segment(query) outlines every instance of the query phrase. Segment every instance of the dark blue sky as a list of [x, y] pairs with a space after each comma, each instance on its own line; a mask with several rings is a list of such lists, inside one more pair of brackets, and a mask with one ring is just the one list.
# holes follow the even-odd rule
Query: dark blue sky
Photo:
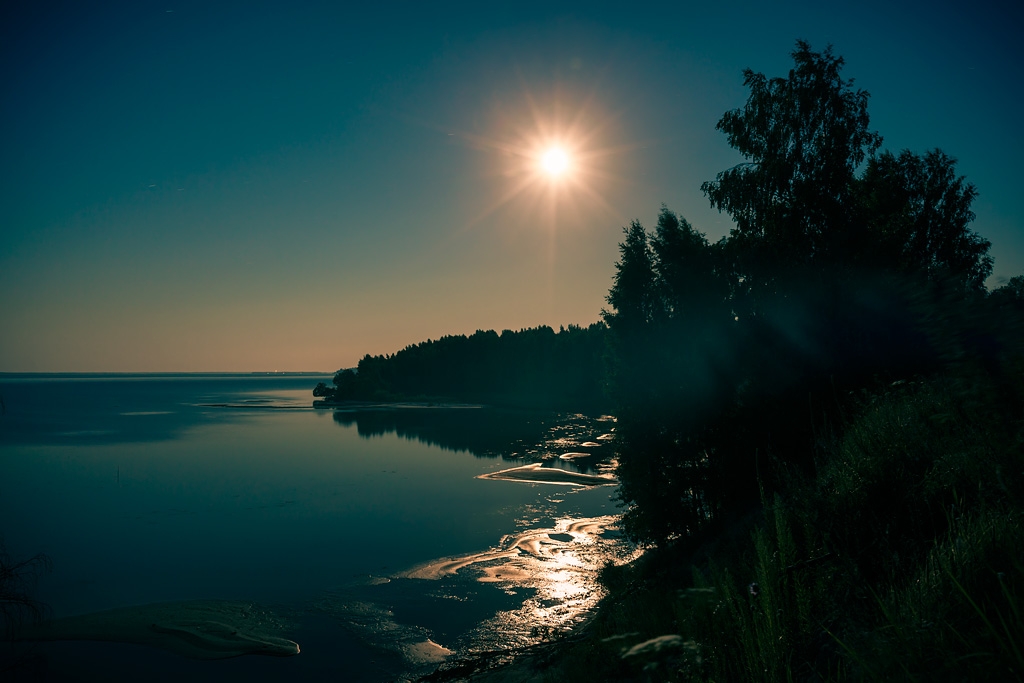
[[[1019, 199], [1024, 138], [1020, 131], [1021, 10], [1008, 3], [441, 3], [250, 3], [28, 2], [8, 10], [2, 28], [2, 181], [0, 185], [0, 371], [332, 370], [442, 334], [597, 321], [614, 269], [621, 227], [636, 217], [650, 227], [663, 201], [715, 240], [728, 232], [729, 219], [710, 209], [699, 184], [740, 160], [713, 126], [724, 111], [743, 105], [742, 68], [783, 76], [798, 37], [846, 57], [845, 75], [872, 94], [869, 109], [887, 150], [943, 148], [979, 191], [974, 229], [993, 242], [994, 284], [1024, 271], [1024, 223]], [[569, 181], [553, 184], [533, 175], [530, 154], [547, 138], [559, 138], [577, 152], [577, 171]]]

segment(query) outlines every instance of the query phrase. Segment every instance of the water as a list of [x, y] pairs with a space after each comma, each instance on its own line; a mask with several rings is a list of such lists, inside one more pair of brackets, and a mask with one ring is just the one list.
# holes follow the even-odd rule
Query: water
[[[47, 553], [54, 570], [40, 579], [34, 593], [60, 617], [141, 604], [176, 601], [247, 601], [273, 614], [282, 636], [300, 643], [301, 655], [285, 658], [249, 656], [200, 662], [147, 646], [88, 641], [48, 642], [13, 653], [31, 680], [223, 680], [396, 680], [428, 672], [447, 649], [457, 654], [536, 642], [538, 627], [563, 627], [578, 622], [599, 596], [593, 573], [606, 559], [622, 559], [632, 552], [614, 531], [614, 486], [587, 488], [476, 479], [479, 475], [537, 460], [593, 475], [607, 471], [610, 420], [469, 408], [350, 412], [311, 409], [311, 387], [330, 378], [270, 376], [188, 377], [0, 378], [0, 534], [11, 557]], [[560, 454], [590, 453], [560, 461]]]

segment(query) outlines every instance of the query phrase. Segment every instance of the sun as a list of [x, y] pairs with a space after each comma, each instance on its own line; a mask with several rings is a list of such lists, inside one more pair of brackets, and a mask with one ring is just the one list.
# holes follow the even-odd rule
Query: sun
[[577, 88], [560, 87], [541, 95], [524, 88], [512, 103], [496, 101], [486, 134], [463, 132], [454, 134], [490, 156], [483, 176], [489, 191], [468, 194], [477, 214], [467, 221], [472, 226], [487, 224], [486, 218], [499, 211], [511, 210], [517, 222], [551, 229], [592, 225], [594, 218], [624, 220], [611, 201], [618, 187], [628, 184], [628, 179], [618, 175], [619, 158], [639, 148], [636, 144], [622, 144], [618, 117], [607, 112], [595, 92]]
[[560, 147], [552, 147], [544, 151], [540, 159], [541, 167], [550, 178], [555, 179], [565, 176], [568, 172], [570, 168], [570, 159], [565, 150]]

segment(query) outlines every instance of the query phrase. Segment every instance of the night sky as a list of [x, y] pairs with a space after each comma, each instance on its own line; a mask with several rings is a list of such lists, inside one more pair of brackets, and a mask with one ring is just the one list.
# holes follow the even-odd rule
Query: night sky
[[[729, 218], [712, 210], [698, 186], [741, 160], [714, 128], [722, 113], [744, 104], [743, 68], [785, 76], [797, 38], [820, 50], [830, 43], [846, 60], [845, 75], [870, 92], [871, 125], [884, 136], [883, 149], [922, 152], [937, 147], [959, 160], [958, 170], [979, 188], [974, 229], [992, 241], [995, 270], [990, 287], [1024, 271], [1024, 236], [1021, 5], [1007, 2], [820, 2], [409, 3], [41, 2], [9, 5], [0, 28], [2, 156], [0, 202], [0, 371], [180, 371], [335, 370], [425, 339], [486, 330], [597, 322], [612, 278], [622, 227], [635, 218], [651, 228], [663, 202], [715, 240], [729, 232]], [[537, 158], [549, 144], [561, 144], [571, 161], [566, 175], [555, 180], [541, 172]]]

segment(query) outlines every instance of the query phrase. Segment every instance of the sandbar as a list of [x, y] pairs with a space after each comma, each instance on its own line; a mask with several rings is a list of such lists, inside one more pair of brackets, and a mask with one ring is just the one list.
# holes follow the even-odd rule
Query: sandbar
[[141, 644], [168, 650], [193, 659], [221, 659], [250, 654], [278, 656], [291, 656], [299, 653], [299, 647], [295, 642], [275, 635], [283, 628], [271, 612], [248, 602], [232, 601], [188, 601], [134, 606], [51, 620], [22, 629], [18, 634], [19, 640], [89, 640]]
[[571, 460], [583, 458], [591, 457], [592, 454], [587, 452], [568, 452], [559, 456], [559, 459], [564, 460]]
[[517, 481], [532, 483], [544, 483], [562, 485], [598, 486], [618, 483], [617, 479], [608, 476], [590, 475], [547, 467], [543, 467], [542, 463], [533, 463], [527, 465], [480, 475], [476, 478], [483, 479]]
[[407, 645], [403, 649], [408, 658], [417, 663], [423, 663], [434, 664], [443, 662], [448, 657], [454, 654], [453, 651], [427, 639], [427, 640]]

